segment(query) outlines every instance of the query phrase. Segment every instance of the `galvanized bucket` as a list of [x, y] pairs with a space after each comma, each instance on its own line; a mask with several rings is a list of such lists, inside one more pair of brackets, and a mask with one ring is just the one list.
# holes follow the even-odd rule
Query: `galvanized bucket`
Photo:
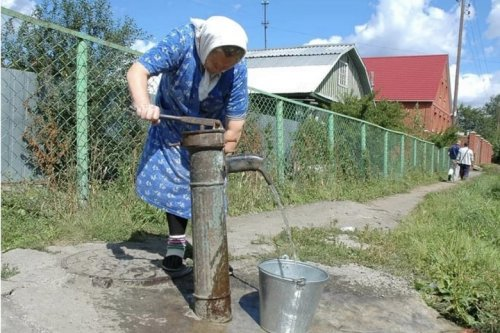
[[275, 333], [304, 333], [308, 330], [319, 302], [325, 285], [329, 277], [327, 273], [323, 270], [302, 262], [286, 259], [270, 259], [259, 264], [259, 280], [260, 290], [259, 295], [260, 317], [260, 324], [261, 328], [268, 332]]

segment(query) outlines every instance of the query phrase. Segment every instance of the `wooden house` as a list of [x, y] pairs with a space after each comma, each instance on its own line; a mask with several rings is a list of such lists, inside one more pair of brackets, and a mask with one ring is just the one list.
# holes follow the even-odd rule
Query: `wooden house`
[[313, 45], [285, 48], [279, 48], [248, 51], [245, 57], [248, 65], [248, 85], [253, 88], [312, 104], [327, 103], [334, 101], [339, 101], [343, 94], [351, 94], [360, 97], [370, 93], [372, 88], [363, 63], [353, 44], [325, 44], [323, 45]]

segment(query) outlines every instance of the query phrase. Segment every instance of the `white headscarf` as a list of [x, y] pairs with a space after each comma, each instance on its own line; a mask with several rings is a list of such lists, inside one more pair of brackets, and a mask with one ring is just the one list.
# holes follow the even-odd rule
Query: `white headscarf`
[[[204, 66], [208, 54], [215, 48], [227, 45], [232, 45], [240, 47], [246, 52], [248, 38], [243, 28], [236, 22], [226, 17], [220, 16], [213, 16], [205, 20], [192, 18], [191, 22], [195, 27], [195, 31], [196, 49], [201, 62]], [[214, 88], [220, 78], [220, 74], [216, 75], [210, 75], [205, 69], [199, 88], [199, 100], [201, 101], [205, 99], [210, 91]]]

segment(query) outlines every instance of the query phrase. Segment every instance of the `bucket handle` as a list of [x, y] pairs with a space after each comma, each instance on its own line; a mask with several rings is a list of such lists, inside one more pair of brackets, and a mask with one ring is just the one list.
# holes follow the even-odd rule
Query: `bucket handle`
[[[306, 285], [306, 279], [304, 278], [299, 278], [301, 279], [296, 279], [292, 281], [295, 283], [297, 289], [300, 289]], [[286, 254], [285, 254], [281, 256], [281, 259], [285, 260], [289, 260], [289, 256]]]
[[300, 289], [306, 285], [306, 280], [305, 278], [302, 278], [294, 280], [295, 284], [297, 289]]

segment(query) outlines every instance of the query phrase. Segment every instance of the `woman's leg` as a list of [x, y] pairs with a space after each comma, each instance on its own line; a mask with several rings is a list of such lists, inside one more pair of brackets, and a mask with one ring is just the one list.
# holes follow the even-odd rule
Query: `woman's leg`
[[169, 235], [167, 243], [167, 252], [164, 260], [163, 261], [163, 265], [167, 270], [170, 269], [174, 270], [183, 267], [183, 261], [186, 245], [187, 243], [185, 233], [187, 225], [188, 220], [184, 218], [168, 213], [166, 213], [166, 217], [169, 230]]

